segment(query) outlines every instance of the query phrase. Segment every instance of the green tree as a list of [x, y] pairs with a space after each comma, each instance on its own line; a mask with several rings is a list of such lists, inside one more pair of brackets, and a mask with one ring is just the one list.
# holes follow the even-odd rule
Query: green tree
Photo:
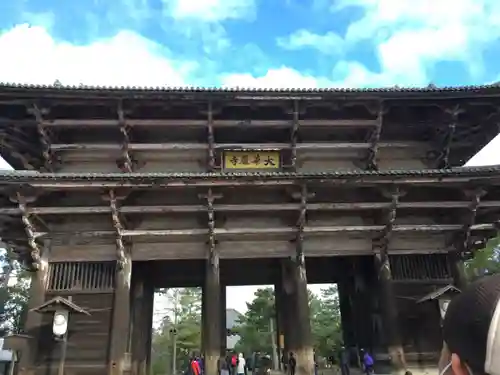
[[179, 288], [161, 292], [166, 296], [167, 306], [164, 310], [164, 316], [160, 325], [159, 329], [154, 332], [152, 348], [152, 372], [155, 375], [166, 374], [171, 374], [172, 369], [174, 346], [175, 340], [176, 364], [176, 372], [182, 372], [187, 366], [191, 354], [200, 352], [201, 340], [201, 288]]
[[273, 288], [263, 288], [257, 290], [254, 294], [254, 298], [251, 303], [247, 303], [247, 310], [245, 314], [241, 316], [239, 324], [234, 330], [241, 337], [235, 349], [240, 352], [249, 353], [259, 350], [263, 352], [271, 353], [272, 349], [272, 333], [270, 330], [270, 319], [274, 319], [275, 315], [275, 305], [274, 292]]
[[14, 258], [12, 252], [7, 249], [0, 249], [0, 267], [1, 271], [0, 278], [0, 327], [4, 333], [17, 333], [22, 331], [27, 310], [27, 305], [30, 281], [30, 273], [22, 269], [20, 264]]
[[500, 272], [500, 236], [490, 239], [487, 243], [485, 248], [475, 252], [474, 258], [466, 262], [465, 265], [467, 276], [471, 279], [475, 279], [484, 276], [494, 274]]
[[[241, 318], [240, 323], [235, 330], [240, 337], [236, 350], [246, 353], [250, 353], [257, 350], [264, 352], [271, 353], [272, 349], [272, 336], [275, 332], [270, 333], [270, 318], [275, 319], [275, 309], [274, 292], [272, 288], [265, 288], [256, 290], [253, 301], [247, 304], [247, 311]], [[317, 296], [309, 290], [309, 302], [312, 334], [315, 347], [318, 354], [322, 356], [328, 356], [334, 348], [339, 346], [341, 342], [341, 325], [338, 295], [336, 285], [322, 290], [321, 296]]]
[[317, 309], [311, 309], [311, 323], [312, 332], [316, 351], [319, 356], [327, 357], [342, 345], [342, 332], [340, 310], [338, 293], [336, 284], [320, 290], [321, 291], [321, 295]]

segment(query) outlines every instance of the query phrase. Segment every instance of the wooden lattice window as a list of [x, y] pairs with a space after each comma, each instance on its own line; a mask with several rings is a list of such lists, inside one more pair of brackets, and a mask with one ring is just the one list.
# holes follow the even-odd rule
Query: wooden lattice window
[[416, 254], [414, 255], [391, 255], [390, 260], [392, 275], [394, 280], [432, 280], [447, 279], [451, 278], [451, 274], [447, 257], [445, 254]]
[[49, 264], [49, 270], [48, 291], [108, 291], [114, 289], [115, 262], [58, 262]]

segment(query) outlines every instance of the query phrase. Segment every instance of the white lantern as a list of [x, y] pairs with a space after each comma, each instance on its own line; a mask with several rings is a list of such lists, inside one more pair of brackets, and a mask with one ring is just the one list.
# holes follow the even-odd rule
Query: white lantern
[[441, 315], [441, 318], [444, 319], [446, 314], [447, 309], [450, 302], [450, 300], [448, 299], [439, 299], [438, 302], [439, 302], [439, 306]]
[[61, 337], [65, 335], [67, 331], [68, 327], [68, 311], [62, 309], [60, 310], [55, 311], [54, 315], [53, 324], [53, 334], [56, 336]]

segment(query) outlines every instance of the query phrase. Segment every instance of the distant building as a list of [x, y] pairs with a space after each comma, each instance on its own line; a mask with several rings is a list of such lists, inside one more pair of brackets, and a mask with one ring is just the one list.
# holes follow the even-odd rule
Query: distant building
[[[230, 330], [237, 326], [238, 326], [241, 315], [237, 310], [233, 309], [227, 309], [226, 312], [226, 329]], [[228, 349], [233, 349], [240, 339], [240, 335], [235, 335], [233, 336], [227, 336], [226, 347]]]

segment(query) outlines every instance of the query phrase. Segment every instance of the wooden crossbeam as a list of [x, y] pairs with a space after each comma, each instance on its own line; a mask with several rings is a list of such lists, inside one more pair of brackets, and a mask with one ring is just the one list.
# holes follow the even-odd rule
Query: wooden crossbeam
[[296, 225], [296, 261], [301, 265], [305, 265], [305, 258], [303, 246], [304, 240], [304, 231], [306, 226], [307, 216], [306, 218], [307, 210], [307, 206], [308, 194], [307, 187], [305, 184], [301, 186], [299, 209], [299, 214], [298, 219]]
[[485, 189], [480, 188], [464, 192], [469, 199], [469, 204], [467, 208], [467, 212], [464, 218], [464, 223], [461, 231], [459, 236], [460, 238], [457, 244], [457, 251], [461, 253], [462, 257], [467, 258], [474, 255], [470, 251], [473, 246], [471, 238], [472, 231], [471, 229], [475, 223], [477, 215], [478, 208], [480, 207], [481, 199], [486, 193]]
[[371, 132], [369, 140], [370, 145], [368, 151], [366, 161], [366, 169], [371, 170], [378, 170], [377, 160], [377, 156], [380, 146], [379, 144], [383, 125], [384, 107], [382, 103], [380, 103], [377, 115], [377, 121], [378, 121], [377, 125]]
[[24, 230], [26, 234], [29, 246], [31, 250], [30, 257], [31, 255], [32, 265], [35, 270], [39, 270], [41, 266], [41, 250], [39, 245], [37, 242], [37, 238], [36, 229], [34, 225], [31, 220], [31, 215], [28, 209], [27, 200], [22, 194], [18, 192], [15, 196], [15, 198], [17, 201], [19, 209], [21, 213], [21, 218], [24, 226]]
[[[386, 225], [367, 225], [365, 226], [322, 226], [320, 227], [304, 226], [303, 231], [304, 235], [325, 235], [339, 233], [379, 233], [385, 230]], [[213, 233], [217, 236], [242, 235], [271, 235], [286, 234], [297, 235], [297, 227], [270, 227], [268, 228], [214, 228]], [[196, 228], [197, 229], [147, 230], [123, 230], [121, 233], [123, 237], [141, 237], [148, 236], [152, 237], [185, 236], [208, 235], [208, 229]], [[420, 225], [393, 225], [392, 232], [405, 233], [432, 233], [455, 232], [462, 229], [464, 225], [458, 224], [430, 224]], [[32, 234], [37, 238], [50, 235], [52, 237], [80, 237], [89, 238], [115, 236], [117, 231], [105, 231], [65, 232], [36, 232]], [[470, 231], [488, 231], [496, 229], [496, 224], [491, 224], [475, 224], [470, 227]]]
[[117, 257], [117, 265], [120, 270], [126, 266], [127, 259], [126, 254], [127, 252], [124, 241], [124, 235], [125, 229], [122, 222], [118, 206], [118, 200], [113, 190], [109, 190], [107, 198], [109, 199], [109, 203], [113, 225], [115, 230]]
[[211, 100], [208, 105], [207, 133], [208, 153], [208, 170], [212, 172], [215, 171], [216, 167], [215, 149], [216, 149], [214, 132], [213, 125], [214, 122], [213, 117], [213, 105]]
[[54, 159], [53, 152], [51, 148], [51, 139], [44, 123], [43, 117], [44, 111], [34, 104], [30, 109], [36, 120], [37, 126], [37, 130], [42, 147], [42, 153], [44, 161], [44, 169], [49, 172], [54, 172]]
[[293, 102], [293, 115], [290, 144], [291, 152], [291, 166], [293, 170], [296, 170], [297, 159], [297, 155], [298, 135], [300, 122], [299, 121], [299, 103], [296, 99]]
[[[138, 205], [124, 206], [120, 207], [120, 211], [124, 214], [160, 214], [183, 213], [194, 213], [206, 211], [205, 205], [195, 204], [192, 205], [164, 205], [152, 206]], [[295, 212], [301, 208], [300, 203], [285, 203], [281, 204], [213, 204], [214, 211], [229, 212], [271, 212], [275, 211], [288, 212], [286, 211]], [[348, 211], [389, 209], [390, 202], [354, 202], [352, 203], [307, 203], [306, 207], [308, 211]], [[108, 214], [112, 211], [109, 206], [73, 206], [71, 207], [29, 207], [29, 213], [39, 215], [55, 215], [78, 214], [84, 215], [91, 214]], [[468, 208], [471, 203], [467, 201], [423, 201], [419, 202], [399, 202], [398, 208], [402, 209], [447, 209]], [[500, 208], [500, 201], [484, 201], [480, 201], [477, 208]], [[0, 208], [0, 215], [19, 215], [23, 212], [18, 208], [5, 208]]]
[[[336, 142], [296, 142], [295, 146], [291, 143], [213, 143], [213, 151], [223, 149], [234, 149], [259, 150], [264, 148], [271, 149], [293, 150], [294, 149], [304, 151], [310, 150], [314, 151], [349, 150], [368, 150], [373, 147], [371, 142], [360, 143]], [[128, 151], [154, 151], [159, 152], [182, 151], [210, 151], [211, 138], [213, 137], [213, 127], [208, 126], [209, 138], [208, 144], [200, 143], [128, 143]], [[75, 143], [73, 144], [51, 144], [50, 149], [54, 151], [121, 151], [121, 144], [105, 143]], [[417, 149], [427, 146], [422, 142], [378, 142], [377, 148], [388, 148], [405, 149], [410, 148]], [[455, 147], [469, 147], [473, 144], [466, 142], [461, 142]]]
[[450, 166], [449, 161], [450, 157], [451, 149], [458, 124], [459, 115], [466, 111], [458, 105], [455, 106], [450, 108], [445, 109], [445, 113], [447, 114], [449, 118], [447, 126], [447, 131], [437, 159], [436, 164], [439, 168], [449, 168]]
[[119, 101], [117, 110], [118, 120], [118, 124], [122, 138], [120, 146], [121, 153], [122, 157], [120, 161], [120, 166], [123, 171], [129, 173], [133, 172], [133, 161], [130, 154], [129, 144], [130, 144], [129, 130], [129, 126], [126, 120], [125, 121], [125, 116], [122, 101]]
[[[127, 119], [127, 125], [135, 127], [194, 127], [205, 128], [207, 123], [206, 120], [188, 120], [182, 119], [174, 120], [160, 119], [156, 120], [144, 119]], [[355, 119], [341, 119], [337, 120], [327, 119], [306, 119], [301, 121], [301, 126], [310, 127], [322, 127], [326, 126], [337, 127], [373, 127], [377, 126], [377, 120]], [[55, 120], [47, 120], [43, 121], [43, 126], [48, 127], [80, 127], [84, 126], [89, 127], [93, 126], [100, 127], [108, 126], [116, 127], [120, 121], [111, 119], [88, 119], [84, 120], [78, 119], [57, 119]], [[213, 120], [213, 127], [229, 127], [240, 126], [243, 124], [255, 127], [277, 127], [288, 128], [290, 124], [290, 120]], [[26, 120], [24, 123], [29, 124]]]

